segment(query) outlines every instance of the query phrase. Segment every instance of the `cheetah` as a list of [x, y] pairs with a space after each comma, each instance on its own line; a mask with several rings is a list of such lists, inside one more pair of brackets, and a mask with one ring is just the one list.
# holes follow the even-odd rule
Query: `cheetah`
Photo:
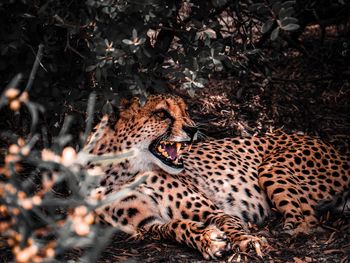
[[350, 176], [349, 156], [339, 154], [331, 145], [309, 136], [279, 132], [264, 135], [238, 138], [213, 139], [205, 141], [197, 140], [197, 129], [187, 112], [187, 107], [182, 98], [169, 95], [156, 95], [148, 97], [143, 106], [136, 97], [121, 106], [118, 120], [113, 123], [109, 117], [105, 115], [92, 132], [83, 152], [95, 156], [111, 156], [118, 154], [133, 153], [120, 162], [99, 164], [90, 162], [87, 166], [88, 172], [100, 176], [100, 185], [91, 192], [90, 197], [103, 199], [127, 186], [142, 176], [147, 176], [144, 182], [123, 197], [97, 210], [99, 219], [104, 222], [132, 235], [146, 232], [155, 236], [176, 241], [196, 249], [207, 259], [221, 258], [226, 252], [238, 247], [243, 251], [252, 247], [261, 255], [261, 247], [265, 244], [262, 238], [252, 235], [247, 228], [247, 223], [261, 224], [274, 210], [283, 215], [283, 230], [289, 234], [308, 233], [318, 226], [317, 214], [322, 204], [329, 204], [336, 198], [341, 198], [349, 186]]

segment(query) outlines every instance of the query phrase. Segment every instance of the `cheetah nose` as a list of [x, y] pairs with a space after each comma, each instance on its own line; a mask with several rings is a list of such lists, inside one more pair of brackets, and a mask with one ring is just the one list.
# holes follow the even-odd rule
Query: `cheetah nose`
[[182, 129], [188, 134], [191, 139], [191, 141], [194, 140], [198, 131], [198, 129], [196, 127], [192, 126], [183, 125]]

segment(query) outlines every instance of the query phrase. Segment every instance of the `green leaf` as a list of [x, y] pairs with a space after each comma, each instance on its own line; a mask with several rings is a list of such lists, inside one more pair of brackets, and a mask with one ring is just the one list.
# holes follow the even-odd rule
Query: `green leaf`
[[227, 0], [213, 0], [211, 1], [214, 7], [219, 7], [224, 6], [227, 2]]
[[276, 2], [272, 5], [272, 9], [275, 14], [278, 14], [281, 8], [281, 2], [279, 1], [277, 2]]
[[96, 66], [97, 65], [91, 65], [85, 68], [87, 69], [84, 71], [89, 72], [95, 70]]
[[285, 8], [293, 7], [296, 3], [296, 1], [286, 1], [282, 3], [282, 7]]
[[282, 26], [281, 28], [286, 31], [294, 31], [300, 28], [301, 27], [297, 24], [292, 24], [292, 23], [285, 26]]
[[298, 22], [298, 19], [297, 19], [293, 17], [288, 17], [284, 18], [281, 22], [282, 27], [283, 27], [289, 24], [294, 24]]
[[187, 91], [189, 95], [193, 98], [195, 97], [195, 90], [189, 87], [189, 89]]
[[106, 61], [104, 58], [98, 65], [99, 68], [103, 68], [106, 62]]
[[101, 70], [98, 66], [98, 68], [96, 68], [96, 73], [95, 74], [97, 75], [95, 75], [97, 82], [100, 82], [101, 78]]
[[274, 23], [274, 20], [272, 19], [270, 19], [266, 21], [263, 25], [261, 29], [261, 32], [264, 34], [269, 31], [272, 27]]
[[137, 38], [137, 30], [134, 28], [132, 31], [132, 38], [135, 39]]
[[270, 10], [267, 6], [263, 5], [257, 9], [257, 13], [261, 15], [265, 15], [270, 13]]
[[104, 13], [109, 14], [110, 12], [110, 8], [106, 7], [103, 7], [101, 11]]
[[90, 6], [94, 6], [96, 1], [94, 0], [87, 0], [86, 3], [86, 4]]
[[277, 39], [279, 35], [279, 27], [278, 27], [274, 29], [271, 34], [270, 39], [273, 41]]
[[195, 87], [202, 88], [205, 86], [200, 82], [193, 81], [192, 83]]
[[133, 45], [133, 41], [132, 41], [128, 39], [124, 39], [121, 41], [125, 44], [129, 45]]
[[257, 12], [258, 8], [264, 5], [265, 4], [260, 3], [256, 3], [249, 6], [249, 11], [252, 12]]
[[287, 17], [291, 17], [294, 12], [294, 8], [292, 7], [288, 7], [290, 8], [281, 8], [279, 12], [279, 19], [282, 20]]

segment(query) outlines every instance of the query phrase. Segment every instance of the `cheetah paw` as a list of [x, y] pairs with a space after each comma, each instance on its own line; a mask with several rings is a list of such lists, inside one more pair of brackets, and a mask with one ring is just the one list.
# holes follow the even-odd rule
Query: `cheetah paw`
[[297, 224], [295, 223], [289, 222], [284, 224], [282, 232], [291, 236], [302, 234], [309, 234], [311, 231], [311, 229], [309, 225], [305, 222], [301, 222]]
[[230, 243], [229, 243], [226, 235], [216, 227], [214, 226], [210, 226], [205, 229], [205, 230], [200, 241], [201, 241], [203, 250], [201, 251], [204, 258], [208, 260], [210, 259], [214, 259], [221, 258], [230, 248]]
[[259, 257], [263, 257], [262, 247], [263, 248], [264, 248], [268, 246], [268, 245], [267, 241], [265, 237], [260, 237], [249, 235], [241, 235], [238, 240], [234, 241], [235, 244], [239, 247], [240, 251], [242, 251], [244, 252], [250, 249], [254, 249], [254, 250]]

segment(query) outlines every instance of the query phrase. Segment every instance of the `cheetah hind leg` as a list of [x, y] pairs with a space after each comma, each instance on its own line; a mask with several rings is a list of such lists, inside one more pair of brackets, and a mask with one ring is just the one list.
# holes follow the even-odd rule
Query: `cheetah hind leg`
[[230, 249], [230, 245], [224, 232], [218, 229], [216, 226], [212, 225], [207, 226], [202, 223], [189, 220], [173, 220], [164, 224], [152, 224], [144, 227], [144, 231], [150, 236], [154, 238], [161, 238], [178, 242], [189, 246], [198, 250], [203, 256], [206, 260], [212, 259], [216, 259], [220, 258]]
[[301, 187], [306, 185], [305, 183], [300, 181], [297, 177], [294, 176], [294, 172], [287, 167], [273, 166], [262, 170], [259, 175], [259, 184], [266, 192], [268, 197], [275, 208], [282, 214], [284, 219], [283, 228], [283, 232], [290, 235], [303, 234], [308, 234], [317, 230], [318, 219], [314, 208], [316, 204], [314, 200], [309, 198], [308, 192]]

